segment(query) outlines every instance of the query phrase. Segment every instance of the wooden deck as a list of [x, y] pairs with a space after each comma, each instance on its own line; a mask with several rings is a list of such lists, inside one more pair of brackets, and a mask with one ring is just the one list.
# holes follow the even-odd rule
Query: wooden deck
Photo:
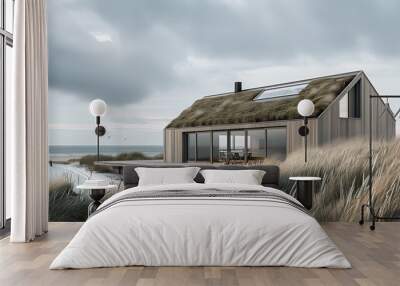
[[378, 223], [376, 232], [369, 231], [368, 226], [360, 226], [355, 224], [331, 223], [322, 226], [336, 243], [353, 265], [352, 269], [347, 270], [335, 269], [310, 269], [279, 267], [133, 267], [79, 270], [48, 270], [49, 264], [74, 235], [81, 225], [80, 223], [50, 223], [50, 230], [48, 234], [32, 243], [26, 244], [10, 244], [7, 237], [0, 241], [0, 285], [4, 286], [31, 285], [73, 286], [78, 285], [138, 285], [142, 286], [163, 285], [171, 286], [188, 285], [225, 285], [229, 286], [240, 285], [344, 285], [400, 285], [400, 224], [395, 222]]

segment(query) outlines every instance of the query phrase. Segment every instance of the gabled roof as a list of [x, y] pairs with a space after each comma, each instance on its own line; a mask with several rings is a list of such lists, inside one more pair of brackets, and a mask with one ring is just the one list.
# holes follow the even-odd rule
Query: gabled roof
[[359, 72], [348, 73], [317, 78], [300, 81], [292, 83], [310, 82], [297, 96], [293, 96], [263, 100], [254, 100], [254, 98], [266, 89], [273, 87], [274, 88], [291, 84], [290, 83], [254, 88], [235, 93], [235, 92], [221, 94], [204, 97], [196, 101], [169, 124], [166, 128], [176, 128], [217, 125], [261, 122], [279, 120], [288, 120], [301, 118], [297, 111], [297, 105], [300, 100], [304, 99], [308, 99], [312, 100], [315, 106], [315, 111], [312, 117], [318, 117], [341, 92], [354, 78]]

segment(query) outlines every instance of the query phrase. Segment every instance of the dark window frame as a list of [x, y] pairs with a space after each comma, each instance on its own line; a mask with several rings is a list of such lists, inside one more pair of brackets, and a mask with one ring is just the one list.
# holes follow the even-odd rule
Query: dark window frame
[[[276, 125], [278, 126], [262, 127], [246, 128], [224, 129], [218, 129], [197, 131], [193, 131], [183, 132], [183, 157], [183, 162], [204, 162], [217, 163], [221, 161], [214, 161], [213, 150], [214, 144], [213, 140], [214, 136], [214, 133], [225, 132], [227, 136], [227, 158], [231, 158], [231, 132], [244, 131], [244, 148], [245, 152], [244, 156], [244, 160], [247, 164], [248, 160], [247, 156], [248, 150], [248, 130], [264, 130], [265, 136], [265, 142], [266, 146], [265, 151], [264, 158], [268, 158], [268, 130], [280, 128], [284, 128], [286, 132], [285, 134], [286, 142], [285, 149], [286, 147], [286, 157], [288, 152], [288, 145], [287, 141], [288, 135], [288, 130], [286, 125]], [[197, 133], [203, 133], [205, 132], [210, 133], [210, 161], [197, 161]], [[195, 160], [188, 160], [188, 140], [189, 134], [195, 134]]]

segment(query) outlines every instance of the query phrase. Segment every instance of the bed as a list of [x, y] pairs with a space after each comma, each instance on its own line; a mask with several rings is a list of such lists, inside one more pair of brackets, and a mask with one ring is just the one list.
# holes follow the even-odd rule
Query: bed
[[[279, 179], [279, 168], [275, 166], [252, 167], [266, 172], [262, 179], [262, 185], [228, 184], [204, 184], [201, 174], [197, 175], [194, 183], [144, 186], [138, 186], [139, 179], [134, 166], [124, 167], [124, 182], [127, 189], [106, 200], [99, 208], [84, 224], [72, 240], [50, 265], [50, 269], [109, 267], [136, 265], [153, 266], [276, 266], [350, 268], [350, 263], [327, 235], [318, 223], [297, 200], [278, 189]], [[236, 166], [228, 169], [244, 169]], [[212, 169], [217, 167], [203, 167], [203, 169]], [[219, 168], [226, 169], [227, 165]]]

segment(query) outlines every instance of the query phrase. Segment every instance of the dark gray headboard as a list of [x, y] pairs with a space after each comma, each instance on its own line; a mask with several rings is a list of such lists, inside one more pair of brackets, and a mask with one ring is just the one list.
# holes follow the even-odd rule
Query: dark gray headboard
[[[247, 166], [231, 165], [189, 165], [192, 166], [197, 166], [203, 169], [209, 169], [232, 170], [241, 170], [252, 169], [263, 170], [267, 173], [263, 176], [262, 185], [268, 187], [279, 188], [279, 178], [280, 174], [279, 167], [274, 165]], [[135, 170], [136, 167], [145, 167], [152, 168], [150, 167], [165, 168], [178, 168], [187, 167], [187, 165], [180, 165], [176, 164], [172, 165], [164, 165], [166, 164], [150, 166], [146, 164], [145, 166], [141, 165], [132, 165], [123, 167], [123, 178], [125, 189], [134, 187], [138, 186], [139, 178]], [[204, 179], [199, 172], [195, 179], [196, 183], [204, 183]]]

